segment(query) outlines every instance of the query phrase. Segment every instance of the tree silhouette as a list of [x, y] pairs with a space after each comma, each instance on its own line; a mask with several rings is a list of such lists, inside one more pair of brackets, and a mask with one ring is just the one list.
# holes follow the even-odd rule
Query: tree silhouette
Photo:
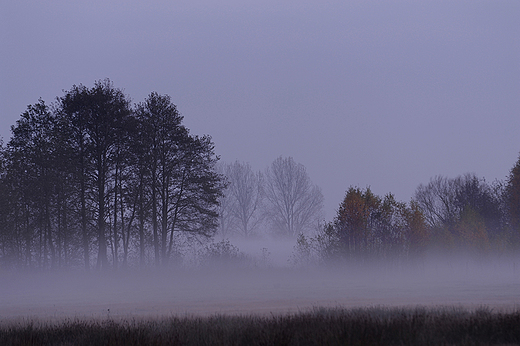
[[519, 158], [510, 172], [507, 183], [506, 194], [507, 204], [510, 220], [510, 224], [513, 242], [518, 246], [520, 243], [520, 156]]
[[323, 196], [320, 190], [317, 186], [312, 184], [304, 166], [295, 162], [292, 157], [284, 158], [278, 157], [266, 171], [265, 195], [268, 202], [267, 209], [267, 214], [275, 233], [285, 236], [295, 237], [300, 233], [305, 233], [317, 226], [322, 215], [323, 201]]
[[249, 164], [236, 161], [234, 163], [225, 165], [223, 171], [229, 182], [226, 192], [227, 196], [225, 202], [229, 204], [229, 212], [231, 216], [236, 222], [236, 232], [247, 238], [251, 236], [256, 230], [262, 221], [261, 209], [262, 205], [264, 180], [260, 172], [254, 173]]
[[[116, 165], [120, 139], [126, 137], [126, 123], [131, 115], [130, 102], [121, 90], [114, 88], [109, 80], [95, 82], [94, 88], [89, 89], [81, 85], [73, 87], [62, 99], [64, 113], [72, 118], [71, 124], [80, 141], [77, 145], [81, 151], [80, 165], [82, 169], [88, 167], [88, 171], [82, 171], [80, 178], [86, 184], [90, 185], [90, 192], [93, 196], [94, 210], [96, 217], [96, 228], [98, 248], [97, 267], [103, 268], [108, 266], [106, 225], [108, 214], [107, 209], [112, 172]], [[86, 192], [85, 184], [81, 191]], [[82, 203], [86, 203], [85, 199]]]
[[137, 244], [140, 265], [144, 265], [150, 243], [157, 263], [167, 264], [179, 231], [192, 237], [213, 235], [217, 226], [217, 205], [224, 186], [223, 177], [215, 172], [216, 157], [210, 136], [194, 136], [181, 124], [182, 118], [168, 96], [153, 93], [142, 103], [132, 109], [129, 99], [107, 79], [96, 82], [91, 89], [81, 85], [72, 87], [49, 108], [43, 100], [28, 107], [12, 129], [13, 136], [0, 153], [1, 160], [0, 261], [10, 260], [13, 264], [41, 268], [65, 265], [76, 265], [82, 261], [87, 271], [91, 265], [91, 251], [97, 249], [96, 268], [127, 266], [133, 244]]

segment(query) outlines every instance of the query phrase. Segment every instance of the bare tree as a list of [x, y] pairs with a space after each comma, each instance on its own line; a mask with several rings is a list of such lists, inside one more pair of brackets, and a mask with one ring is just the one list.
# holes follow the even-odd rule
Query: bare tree
[[284, 158], [278, 157], [266, 171], [265, 195], [268, 202], [266, 209], [266, 213], [272, 223], [274, 232], [282, 235], [294, 237], [301, 233], [305, 233], [316, 225], [322, 215], [323, 203], [323, 196], [319, 187], [312, 184], [304, 166], [295, 162], [292, 157]]
[[451, 224], [454, 222], [456, 215], [455, 205], [456, 193], [455, 180], [440, 176], [434, 176], [427, 185], [420, 184], [416, 190], [414, 199], [415, 199], [421, 208], [428, 224], [432, 227], [443, 227]]
[[236, 225], [239, 233], [245, 237], [251, 236], [256, 230], [262, 221], [261, 213], [259, 212], [262, 201], [262, 195], [263, 177], [260, 172], [254, 173], [249, 164], [236, 161], [232, 164], [226, 164], [225, 173], [230, 183], [228, 190], [232, 202], [231, 214], [237, 222]]
[[424, 214], [427, 221], [431, 227], [450, 227], [459, 219], [464, 209], [471, 208], [486, 220], [486, 226], [491, 229], [495, 230], [500, 227], [502, 215], [500, 204], [500, 191], [494, 191], [501, 188], [497, 186], [494, 187], [486, 183], [485, 179], [480, 179], [474, 174], [469, 173], [455, 178], [449, 178], [441, 176], [434, 176], [427, 185], [420, 184], [416, 191], [414, 199], [418, 203]]
[[233, 232], [234, 232], [236, 221], [232, 213], [234, 206], [234, 201], [230, 192], [229, 180], [225, 173], [226, 172], [227, 163], [218, 162], [215, 167], [217, 173], [226, 178], [226, 187], [223, 191], [223, 195], [219, 198], [218, 213], [218, 229], [217, 233], [225, 240]]
[[483, 248], [487, 247], [489, 241], [494, 242], [501, 242], [504, 237], [505, 213], [499, 185], [494, 186], [487, 184], [485, 180], [470, 173], [452, 178], [437, 176], [431, 179], [427, 185], [421, 185], [417, 188], [414, 198], [423, 213], [431, 231], [431, 235], [436, 243], [443, 246], [465, 245], [470, 244]]

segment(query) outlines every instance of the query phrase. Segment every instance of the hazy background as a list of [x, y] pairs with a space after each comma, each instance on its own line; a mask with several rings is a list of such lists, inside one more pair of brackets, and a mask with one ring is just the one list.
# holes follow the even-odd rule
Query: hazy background
[[91, 1], [6, 1], [0, 3], [0, 134], [6, 143], [10, 135], [10, 127], [25, 109], [41, 97], [48, 103], [75, 84], [93, 85], [95, 80], [109, 78], [139, 103], [152, 91], [170, 95], [185, 118], [185, 124], [196, 134], [211, 134], [223, 161], [242, 160], [262, 170], [279, 155], [288, 156], [305, 165], [312, 180], [323, 189], [327, 219], [331, 220], [349, 185], [370, 186], [378, 196], [392, 191], [399, 200], [409, 201], [417, 185], [437, 174], [452, 176], [472, 171], [489, 180], [504, 179], [516, 161], [520, 148], [520, 1], [304, 1]]
[[304, 312], [315, 307], [347, 308], [372, 307], [412, 307], [421, 306], [432, 308], [442, 306], [470, 309], [488, 307], [494, 312], [506, 311], [511, 312], [520, 309], [520, 294], [519, 257], [501, 258], [489, 258], [485, 261], [475, 261], [469, 258], [442, 256], [397, 268], [387, 261], [377, 262], [372, 265], [311, 268], [299, 270], [276, 267], [239, 268], [235, 267], [220, 267], [162, 270], [103, 272], [49, 272], [43, 273], [3, 272], [4, 281], [0, 287], [0, 326], [11, 321], [26, 323], [37, 318], [43, 321], [98, 318], [121, 318], [129, 320], [151, 317], [227, 314], [248, 314], [268, 315]]

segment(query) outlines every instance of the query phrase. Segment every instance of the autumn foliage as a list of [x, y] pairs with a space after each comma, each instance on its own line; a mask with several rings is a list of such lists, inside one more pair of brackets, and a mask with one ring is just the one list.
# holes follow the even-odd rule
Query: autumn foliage
[[302, 263], [344, 260], [355, 262], [364, 262], [368, 259], [416, 259], [431, 250], [452, 253], [464, 252], [480, 257], [494, 252], [501, 253], [516, 251], [520, 245], [520, 158], [505, 182], [496, 181], [491, 184], [473, 174], [467, 174], [451, 178], [440, 176], [433, 177], [428, 184], [422, 184], [417, 187], [414, 197], [409, 203], [398, 202], [391, 193], [381, 197], [374, 194], [370, 188], [349, 187], [333, 221], [321, 226], [315, 235], [298, 237], [295, 249], [294, 262]]
[[307, 259], [311, 251], [315, 251], [315, 257], [323, 262], [342, 260], [362, 262], [372, 258], [402, 259], [407, 258], [414, 258], [425, 251], [428, 240], [428, 228], [418, 204], [412, 201], [409, 205], [405, 203], [396, 201], [392, 194], [388, 194], [382, 198], [374, 194], [370, 188], [362, 189], [355, 187], [350, 187], [347, 191], [345, 197], [340, 205], [335, 220], [321, 227], [316, 236], [307, 238], [303, 236], [298, 238], [297, 251], [300, 255], [308, 254], [303, 258]]

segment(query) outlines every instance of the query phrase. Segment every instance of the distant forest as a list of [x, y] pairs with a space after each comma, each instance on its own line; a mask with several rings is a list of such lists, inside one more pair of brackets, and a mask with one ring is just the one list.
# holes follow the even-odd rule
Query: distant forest
[[[515, 250], [520, 246], [520, 158], [512, 169], [507, 180], [490, 184], [472, 173], [453, 178], [434, 176], [427, 185], [420, 185], [410, 203], [397, 202], [393, 195], [377, 196], [369, 188], [349, 187], [333, 221], [324, 224], [322, 219], [323, 197], [319, 188], [311, 183], [304, 166], [289, 158], [278, 157], [264, 172], [253, 172], [248, 163], [219, 163], [211, 137], [192, 135], [182, 123], [183, 118], [169, 97], [152, 92], [143, 102], [132, 105], [127, 96], [107, 79], [95, 83], [93, 87], [74, 86], [49, 105], [42, 100], [29, 106], [12, 128], [12, 137], [0, 150], [0, 266], [6, 268], [41, 268], [80, 267], [113, 268], [130, 266], [166, 265], [179, 258], [178, 245], [195, 239], [237, 236], [248, 238], [258, 236], [263, 232], [296, 240], [292, 262], [297, 265], [343, 261], [363, 261], [368, 258], [415, 259], [431, 249], [447, 251], [467, 251], [477, 254]], [[236, 249], [225, 242], [211, 248], [216, 256], [237, 255]]]

